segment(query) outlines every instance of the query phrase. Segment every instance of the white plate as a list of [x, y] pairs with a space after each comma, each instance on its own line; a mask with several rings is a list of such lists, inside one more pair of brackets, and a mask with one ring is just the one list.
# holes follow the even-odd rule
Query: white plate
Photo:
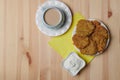
[[[106, 46], [103, 52], [106, 50], [109, 45], [110, 41], [110, 33], [108, 27], [101, 21], [97, 19], [93, 19], [91, 18], [87, 20], [92, 21], [97, 20], [99, 23], [100, 21], [100, 23], [102, 26], [103, 27], [108, 31], [108, 35], [109, 37], [107, 41]], [[72, 38], [74, 34], [75, 36], [76, 30], [76, 25], [73, 31], [72, 36]], [[74, 46], [80, 53], [80, 48], [79, 50], [74, 44]], [[98, 52], [94, 55], [96, 56], [100, 54], [102, 54]]]
[[[44, 3], [44, 4], [39, 7], [38, 8], [37, 12], [36, 13], [36, 23], [40, 31], [45, 34], [49, 36], [58, 36], [64, 34], [70, 27], [72, 20], [72, 14], [69, 8], [67, 7], [69, 6], [67, 6], [63, 3], [59, 1], [56, 0], [54, 1], [55, 0], [51, 0]], [[44, 14], [44, 11], [49, 8], [53, 8], [54, 7], [58, 8], [62, 10], [63, 10], [66, 17], [65, 23], [64, 24], [61, 28], [57, 29], [51, 29], [45, 26], [42, 22], [42, 20], [41, 20]]]

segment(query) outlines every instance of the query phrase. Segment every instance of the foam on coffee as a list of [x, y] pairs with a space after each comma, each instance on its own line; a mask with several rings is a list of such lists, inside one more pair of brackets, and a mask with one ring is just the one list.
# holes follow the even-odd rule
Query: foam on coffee
[[59, 23], [60, 19], [60, 13], [57, 9], [53, 8], [50, 9], [45, 12], [45, 17], [44, 15], [45, 22], [49, 25], [54, 27], [55, 26]]

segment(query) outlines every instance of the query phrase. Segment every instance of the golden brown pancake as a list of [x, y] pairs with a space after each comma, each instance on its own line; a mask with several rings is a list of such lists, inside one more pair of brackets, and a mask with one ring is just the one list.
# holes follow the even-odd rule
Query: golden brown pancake
[[78, 34], [83, 37], [89, 36], [93, 31], [95, 28], [95, 27], [90, 21], [86, 20], [80, 20], [77, 25], [76, 32], [76, 34]]
[[108, 32], [105, 28], [100, 25], [97, 25], [95, 31], [96, 35], [100, 35], [106, 37], [104, 38], [108, 38]]
[[100, 25], [96, 25], [96, 27], [95, 31], [92, 35], [92, 40], [96, 42], [97, 46], [98, 52], [103, 52], [106, 46], [106, 45], [108, 38], [108, 32], [105, 28]]
[[99, 35], [100, 36], [96, 36], [92, 37], [92, 40], [96, 42], [97, 46], [98, 53], [99, 52], [103, 52], [106, 46], [107, 40], [108, 39], [104, 37]]
[[100, 25], [100, 23], [96, 20], [92, 21], [91, 22], [95, 25]]
[[84, 49], [80, 49], [81, 53], [83, 54], [92, 55], [97, 53], [97, 47], [95, 42], [91, 40], [90, 39], [90, 44], [86, 47]]
[[86, 47], [89, 43], [89, 38], [87, 37], [82, 37], [77, 34], [75, 34], [72, 38], [74, 44], [77, 48], [81, 49]]

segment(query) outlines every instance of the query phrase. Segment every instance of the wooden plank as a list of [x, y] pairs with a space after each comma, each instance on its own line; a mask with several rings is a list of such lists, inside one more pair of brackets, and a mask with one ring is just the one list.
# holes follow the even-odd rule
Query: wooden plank
[[120, 4], [119, 6], [120, 2], [119, 0], [109, 0], [109, 12], [111, 12], [111, 16], [108, 21], [109, 27], [112, 34], [111, 35], [111, 39], [112, 37], [111, 41], [110, 48], [108, 51], [109, 55], [108, 53], [108, 59], [109, 59], [108, 63], [109, 69], [109, 80], [119, 80], [120, 78], [119, 73], [120, 75], [120, 69], [119, 71], [120, 64], [119, 59], [120, 61], [119, 55], [120, 57], [119, 51], [120, 53], [120, 28], [119, 24], [120, 26], [119, 20], [120, 22], [120, 9], [119, 11], [120, 7]]
[[[18, 53], [17, 60], [17, 79], [20, 80], [29, 80], [29, 64], [30, 62], [28, 56], [29, 58], [28, 54], [29, 56], [28, 51], [29, 53], [29, 13], [28, 15], [29, 11], [29, 2], [27, 1], [25, 2], [21, 0], [19, 0], [18, 3], [18, 36], [17, 34], [18, 38], [17, 36], [18, 42], [18, 47], [17, 45], [18, 50], [17, 55]], [[27, 5], [27, 10], [26, 8]], [[26, 16], [25, 14], [26, 12]], [[23, 4], [24, 3], [26, 4]]]
[[[109, 80], [107, 78], [105, 79], [106, 76], [108, 72], [107, 73], [107, 68], [108, 68], [106, 64], [104, 63], [107, 62], [107, 59], [108, 58], [101, 55], [99, 56], [97, 56], [92, 62], [90, 68], [90, 79], [92, 80], [96, 80], [95, 76], [97, 76], [97, 80]], [[102, 20], [103, 21], [108, 19], [106, 19], [107, 17], [108, 8], [107, 3], [108, 3], [107, 0], [103, 0], [95, 1], [97, 0], [94, 0], [90, 1], [90, 18], [94, 18]], [[106, 73], [102, 70], [106, 69]], [[106, 54], [107, 54], [107, 52], [103, 53]], [[106, 6], [105, 4], [106, 2]], [[105, 59], [106, 61], [104, 61]], [[98, 3], [100, 4], [97, 4]], [[96, 4], [98, 5], [95, 5]]]
[[6, 16], [5, 14], [6, 18], [5, 25], [6, 23], [5, 31], [5, 35], [4, 33], [5, 37], [5, 41], [4, 46], [5, 44], [5, 50], [4, 55], [5, 55], [4, 59], [5, 75], [5, 80], [10, 80], [8, 79], [15, 80], [16, 80], [17, 66], [16, 68], [17, 64], [16, 66], [17, 62], [17, 18], [18, 20], [17, 16], [18, 18], [17, 11], [17, 1], [15, 0], [10, 0], [9, 2], [9, 0], [5, 2], [6, 6]]
[[119, 80], [120, 78], [119, 73], [120, 75], [120, 69], [119, 71], [120, 64], [119, 59], [120, 61], [119, 55], [120, 57], [120, 28], [119, 24], [120, 26], [119, 20], [120, 22], [120, 12], [116, 12], [118, 13], [115, 12], [114, 14], [114, 10], [111, 11], [113, 11], [113, 15], [111, 17], [108, 21], [109, 27], [110, 25], [110, 30], [112, 34], [111, 35], [112, 38], [110, 46], [108, 52], [108, 56], [109, 62], [108, 60], [109, 72], [109, 80]]
[[37, 36], [39, 36], [38, 32], [38, 28], [36, 27], [35, 20], [35, 16], [36, 10], [38, 6], [36, 5], [38, 5], [38, 1], [36, 0], [37, 1], [31, 0], [29, 0], [29, 4], [30, 12], [29, 10], [30, 15], [29, 16], [30, 21], [30, 25], [29, 29], [30, 27], [29, 33], [30, 37], [29, 38], [30, 44], [29, 42], [28, 56], [28, 60], [30, 61], [29, 64], [29, 80], [37, 80], [39, 75], [38, 76], [39, 72], [38, 69], [39, 71], [39, 64], [40, 66], [39, 61], [39, 53], [40, 55], [39, 50], [39, 46], [38, 41], [39, 43], [39, 37]]
[[5, 25], [4, 22], [5, 24], [5, 17], [6, 19], [5, 14], [5, 2], [6, 1], [2, 0], [0, 2], [0, 40], [1, 38], [0, 43], [0, 79], [3, 80], [4, 80], [5, 75], [4, 77], [5, 72], [4, 74], [5, 70], [4, 72], [5, 68], [4, 70], [4, 55], [5, 47], [4, 45], [5, 41], [4, 43], [5, 37], [4, 38], [5, 34], [4, 36], [5, 31], [5, 27], [4, 29]]

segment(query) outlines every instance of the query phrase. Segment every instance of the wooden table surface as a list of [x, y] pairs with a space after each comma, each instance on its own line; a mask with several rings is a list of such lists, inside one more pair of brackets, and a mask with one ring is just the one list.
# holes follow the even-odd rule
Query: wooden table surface
[[47, 42], [51, 39], [47, 36], [42, 34], [38, 29], [35, 23], [35, 14], [38, 7], [38, 6], [44, 2], [44, 0], [0, 0], [0, 80], [120, 80], [120, 0], [61, 0], [64, 2], [70, 7], [73, 13], [78, 12], [82, 13], [86, 18], [97, 18], [103, 20], [109, 27], [111, 34], [112, 40], [111, 38], [111, 43], [108, 49], [105, 53], [101, 55], [96, 57], [79, 75], [75, 77], [71, 77], [61, 66], [61, 64], [62, 58], [49, 46]]

